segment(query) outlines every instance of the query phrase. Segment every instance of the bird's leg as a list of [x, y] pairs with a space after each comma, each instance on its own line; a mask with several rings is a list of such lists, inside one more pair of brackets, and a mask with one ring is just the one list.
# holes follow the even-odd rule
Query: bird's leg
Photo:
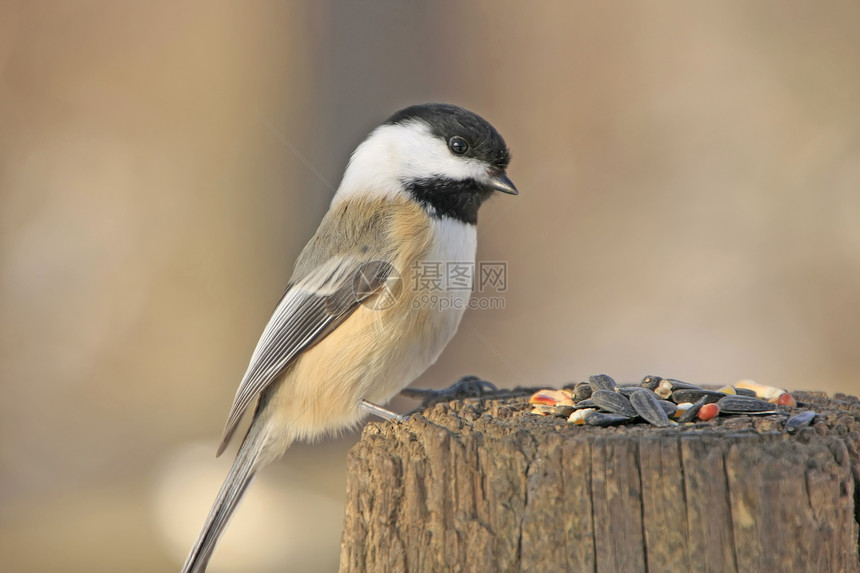
[[440, 390], [407, 388], [401, 391], [401, 395], [411, 398], [417, 399], [422, 401], [421, 408], [425, 408], [436, 403], [461, 398], [470, 398], [479, 397], [490, 392], [494, 392], [498, 390], [495, 385], [476, 376], [470, 375], [462, 378], [452, 385], [446, 388]]
[[400, 421], [404, 421], [406, 418], [396, 413], [363, 399], [362, 398], [360, 405], [361, 408], [366, 412], [386, 420]]

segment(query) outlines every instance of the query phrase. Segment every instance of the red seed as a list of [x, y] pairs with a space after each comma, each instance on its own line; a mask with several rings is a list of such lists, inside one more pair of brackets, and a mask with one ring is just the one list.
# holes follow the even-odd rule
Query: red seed
[[719, 414], [720, 410], [719, 405], [715, 403], [710, 403], [702, 406], [699, 411], [697, 416], [700, 420], [705, 421], [710, 420], [714, 418]]
[[530, 398], [528, 403], [552, 406], [559, 405], [573, 405], [573, 401], [569, 394], [562, 391], [548, 389], [537, 391]]
[[784, 392], [778, 396], [777, 400], [777, 404], [784, 406], [793, 407], [791, 408], [797, 407], [797, 403], [793, 396], [786, 392]]

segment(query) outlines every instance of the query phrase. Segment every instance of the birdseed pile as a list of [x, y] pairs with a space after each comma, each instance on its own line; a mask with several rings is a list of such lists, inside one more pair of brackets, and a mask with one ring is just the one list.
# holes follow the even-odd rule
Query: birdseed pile
[[601, 374], [589, 377], [588, 381], [567, 385], [560, 389], [546, 389], [535, 392], [528, 400], [533, 407], [531, 413], [537, 415], [561, 417], [576, 425], [610, 426], [633, 422], [647, 422], [658, 427], [687, 425], [710, 420], [718, 416], [747, 415], [774, 415], [786, 417], [785, 430], [791, 433], [811, 424], [817, 415], [813, 410], [798, 411], [806, 405], [799, 404], [791, 394], [782, 389], [745, 381], [715, 389], [710, 389], [686, 382], [655, 376], [646, 376], [638, 385], [619, 385], [609, 376]]

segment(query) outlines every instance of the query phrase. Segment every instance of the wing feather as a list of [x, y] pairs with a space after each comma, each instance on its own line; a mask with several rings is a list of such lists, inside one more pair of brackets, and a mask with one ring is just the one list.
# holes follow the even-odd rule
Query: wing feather
[[351, 315], [361, 303], [384, 286], [392, 267], [383, 261], [364, 261], [351, 257], [334, 257], [321, 265], [307, 276], [288, 287], [273, 313], [253, 353], [248, 367], [233, 402], [218, 451], [218, 456], [223, 452], [235, 431], [241, 416], [253, 400], [270, 384], [305, 350], [320, 341]]

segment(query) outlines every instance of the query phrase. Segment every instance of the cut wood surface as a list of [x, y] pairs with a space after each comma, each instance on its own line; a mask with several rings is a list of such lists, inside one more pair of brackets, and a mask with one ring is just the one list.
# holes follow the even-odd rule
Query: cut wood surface
[[558, 418], [528, 414], [527, 391], [522, 394], [439, 403], [403, 422], [371, 422], [349, 454], [346, 514], [341, 552], [341, 572], [487, 572], [532, 571], [667, 572], [858, 571], [858, 505], [854, 487], [860, 476], [860, 402], [855, 397], [809, 392], [793, 392], [801, 405], [820, 413], [813, 425], [790, 435], [783, 430], [786, 416], [730, 416], [688, 426], [657, 428], [641, 423], [606, 428], [576, 426]]

